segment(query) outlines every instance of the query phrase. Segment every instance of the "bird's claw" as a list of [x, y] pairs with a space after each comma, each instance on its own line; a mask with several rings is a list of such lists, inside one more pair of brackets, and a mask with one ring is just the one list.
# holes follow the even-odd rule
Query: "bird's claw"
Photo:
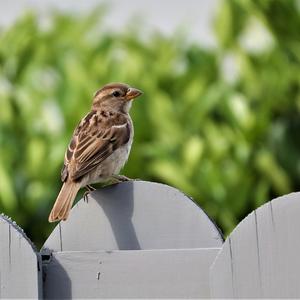
[[88, 185], [86, 186], [87, 192], [86, 190], [83, 196], [83, 198], [84, 202], [88, 203], [88, 197], [90, 193], [91, 192], [96, 190], [96, 188], [92, 187], [94, 186]]
[[83, 196], [83, 198], [84, 202], [88, 203], [88, 196], [90, 192], [91, 191], [86, 191]]

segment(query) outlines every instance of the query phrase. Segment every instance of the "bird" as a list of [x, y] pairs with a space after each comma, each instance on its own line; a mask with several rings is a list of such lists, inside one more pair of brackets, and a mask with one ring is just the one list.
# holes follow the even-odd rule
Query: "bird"
[[132, 104], [132, 100], [143, 94], [141, 90], [131, 87], [127, 84], [123, 83], [109, 83], [97, 91], [94, 95], [90, 112], [81, 120], [75, 129], [70, 142], [66, 150], [61, 175], [62, 186], [48, 218], [49, 222], [56, 222], [62, 220], [67, 220], [71, 208], [77, 194], [80, 189], [85, 187], [88, 193], [94, 189], [91, 184], [110, 181], [117, 182], [128, 180], [128, 178], [118, 174], [127, 161], [131, 148], [134, 132], [133, 123], [129, 113]]

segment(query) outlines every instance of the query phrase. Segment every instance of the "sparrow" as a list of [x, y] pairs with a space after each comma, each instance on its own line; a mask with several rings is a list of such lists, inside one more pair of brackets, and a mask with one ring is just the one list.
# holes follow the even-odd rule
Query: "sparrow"
[[125, 176], [118, 175], [121, 169], [127, 161], [130, 151], [134, 135], [133, 124], [129, 112], [132, 104], [132, 100], [141, 95], [141, 91], [126, 84], [120, 83], [111, 83], [106, 85], [96, 92], [93, 99], [91, 110], [80, 122], [75, 129], [71, 140], [65, 153], [64, 162], [61, 173], [61, 179], [63, 184], [49, 216], [49, 222], [54, 222], [67, 219], [71, 208], [78, 192], [81, 188], [85, 187], [90, 191], [95, 189], [90, 184], [111, 180], [118, 182], [126, 180]]

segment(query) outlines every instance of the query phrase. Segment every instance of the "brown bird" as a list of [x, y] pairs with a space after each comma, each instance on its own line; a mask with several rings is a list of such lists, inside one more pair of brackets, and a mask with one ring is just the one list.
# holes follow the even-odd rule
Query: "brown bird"
[[89, 191], [95, 189], [90, 184], [107, 181], [111, 179], [118, 182], [126, 180], [125, 176], [118, 175], [128, 158], [133, 138], [133, 125], [129, 112], [133, 99], [141, 95], [142, 91], [121, 83], [111, 83], [106, 85], [95, 93], [91, 110], [81, 121], [74, 131], [73, 136], [65, 153], [64, 164], [61, 173], [62, 187], [49, 216], [49, 222], [53, 222], [67, 219], [74, 200], [80, 188], [86, 187]]

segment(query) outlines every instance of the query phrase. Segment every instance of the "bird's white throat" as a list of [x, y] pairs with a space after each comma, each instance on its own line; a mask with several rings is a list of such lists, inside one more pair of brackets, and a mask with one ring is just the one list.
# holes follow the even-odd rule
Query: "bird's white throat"
[[132, 100], [128, 101], [127, 101], [124, 106], [124, 112], [127, 113], [129, 112], [132, 105]]

